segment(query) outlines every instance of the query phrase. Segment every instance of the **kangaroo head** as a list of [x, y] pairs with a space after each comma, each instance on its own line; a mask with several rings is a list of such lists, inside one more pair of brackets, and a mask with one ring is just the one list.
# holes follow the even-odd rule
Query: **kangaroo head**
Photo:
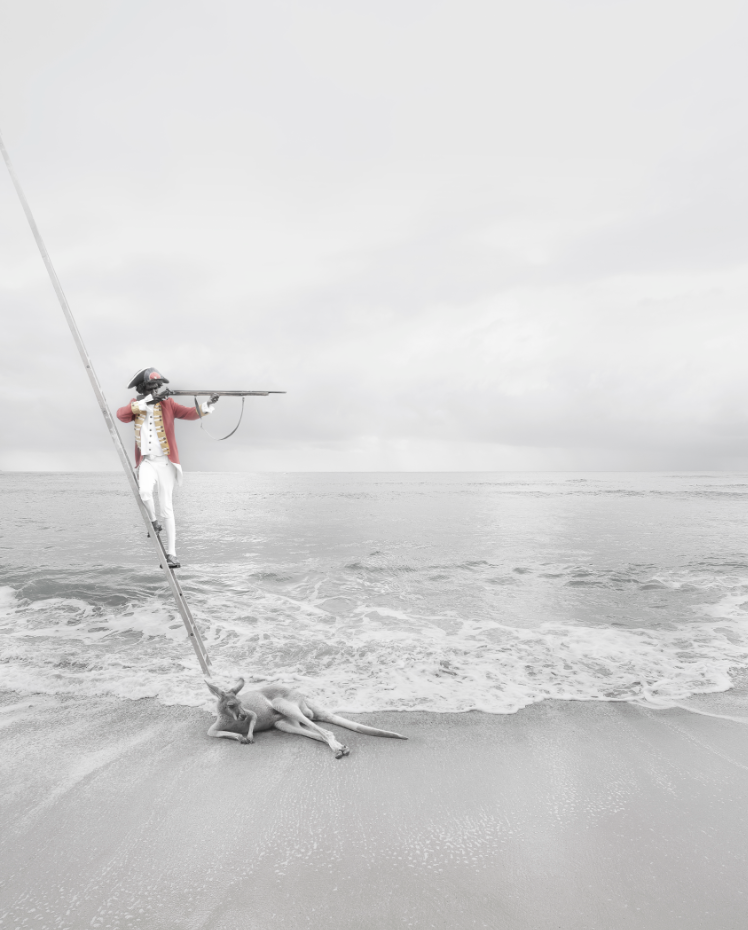
[[218, 687], [206, 680], [206, 685], [211, 692], [217, 699], [217, 709], [219, 716], [223, 714], [232, 717], [236, 720], [244, 719], [246, 715], [237, 694], [244, 687], [244, 679], [239, 679], [237, 683], [230, 689], [223, 691]]

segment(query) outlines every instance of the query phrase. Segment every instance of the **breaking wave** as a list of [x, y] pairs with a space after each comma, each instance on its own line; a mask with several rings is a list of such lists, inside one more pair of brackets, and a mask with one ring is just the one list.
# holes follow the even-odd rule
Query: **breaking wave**
[[[276, 680], [295, 685], [334, 709], [353, 711], [401, 710], [513, 712], [544, 699], [612, 701], [645, 700], [661, 704], [682, 701], [692, 695], [729, 689], [731, 669], [748, 667], [748, 579], [725, 579], [703, 573], [691, 577], [662, 575], [638, 580], [643, 592], [676, 592], [686, 586], [697, 596], [689, 619], [646, 627], [633, 620], [615, 625], [552, 620], [520, 626], [487, 616], [462, 616], [452, 607], [434, 613], [377, 604], [376, 578], [352, 586], [338, 583], [338, 591], [324, 591], [322, 580], [296, 580], [272, 571], [241, 579], [226, 571], [216, 591], [191, 581], [190, 599], [219, 679], [247, 678], [248, 684]], [[153, 697], [166, 704], [208, 706], [208, 697], [180, 619], [155, 586], [130, 599], [93, 583], [68, 579], [75, 596], [44, 596], [44, 590], [60, 586], [38, 578], [0, 588], [0, 677], [3, 689], [47, 694], [108, 695], [130, 699]], [[544, 573], [546, 579], [561, 578], [565, 586], [584, 579], [590, 585], [625, 584], [610, 574], [579, 578], [569, 571]], [[138, 578], [132, 576], [123, 588], [133, 590]]]

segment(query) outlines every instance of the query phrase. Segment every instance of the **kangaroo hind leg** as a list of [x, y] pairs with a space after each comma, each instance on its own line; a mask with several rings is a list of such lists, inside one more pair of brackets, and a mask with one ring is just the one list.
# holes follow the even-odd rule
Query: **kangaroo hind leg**
[[366, 726], [339, 716], [323, 708], [318, 705], [307, 702], [308, 706], [312, 713], [314, 719], [340, 726], [362, 734], [389, 738], [402, 739], [404, 740], [408, 738], [395, 732]]
[[[349, 753], [348, 748], [339, 742], [333, 733], [318, 726], [304, 714], [296, 703], [284, 698], [278, 698], [272, 701], [273, 708], [284, 716], [288, 722], [297, 724], [300, 729], [313, 732], [328, 745], [338, 758]], [[283, 721], [278, 721], [275, 726], [282, 729], [277, 725]], [[306, 732], [298, 735], [309, 735]]]
[[279, 730], [290, 734], [304, 736], [327, 744], [327, 739], [317, 733], [293, 721], [283, 718], [275, 722], [274, 727]]

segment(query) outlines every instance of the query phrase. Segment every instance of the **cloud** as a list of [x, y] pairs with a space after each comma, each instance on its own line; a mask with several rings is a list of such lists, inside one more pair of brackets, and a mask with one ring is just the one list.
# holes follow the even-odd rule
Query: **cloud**
[[[669, 3], [530, 3], [508, 8], [489, 3], [341, 4], [71, 3], [64, 25], [54, 4], [34, 0], [1, 40], [4, 72], [19, 93], [0, 97], [5, 137], [113, 408], [128, 400], [125, 386], [137, 368], [154, 363], [178, 385], [287, 389], [286, 397], [251, 400], [246, 425], [227, 444], [213, 444], [190, 423], [179, 434], [184, 458], [195, 469], [731, 467], [745, 464], [745, 397], [746, 189], [742, 178], [748, 140], [742, 113], [744, 10], [728, 1], [697, 8]], [[0, 468], [117, 468], [98, 410], [7, 179], [0, 179], [0, 292], [6, 324], [0, 355], [4, 397], [18, 416], [0, 456]], [[220, 403], [214, 431], [232, 428], [231, 403]]]

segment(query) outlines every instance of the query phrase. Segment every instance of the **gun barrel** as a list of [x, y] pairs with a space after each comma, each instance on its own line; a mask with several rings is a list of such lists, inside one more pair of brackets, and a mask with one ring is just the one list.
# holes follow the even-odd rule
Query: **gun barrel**
[[271, 394], [285, 394], [285, 391], [276, 391], [272, 390], [266, 391], [244, 391], [202, 390], [193, 390], [169, 389], [168, 394], [178, 396], [267, 396]]

